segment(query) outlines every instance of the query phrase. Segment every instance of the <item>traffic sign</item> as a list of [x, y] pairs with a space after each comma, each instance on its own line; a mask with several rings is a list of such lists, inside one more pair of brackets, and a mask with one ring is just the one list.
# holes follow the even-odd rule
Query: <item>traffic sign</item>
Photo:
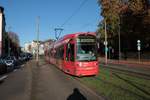
[[137, 43], [140, 43], [142, 41], [138, 40], [137, 39]]
[[106, 41], [104, 41], [104, 45], [108, 45], [108, 42]]
[[141, 49], [141, 41], [139, 40], [137, 40], [137, 50], [140, 51]]

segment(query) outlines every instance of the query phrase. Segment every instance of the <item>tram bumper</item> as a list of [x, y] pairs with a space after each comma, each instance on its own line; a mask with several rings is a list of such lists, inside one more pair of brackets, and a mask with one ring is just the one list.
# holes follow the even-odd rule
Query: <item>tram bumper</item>
[[91, 76], [99, 74], [98, 73], [98, 68], [96, 67], [87, 67], [85, 68], [78, 68], [75, 73], [76, 76]]

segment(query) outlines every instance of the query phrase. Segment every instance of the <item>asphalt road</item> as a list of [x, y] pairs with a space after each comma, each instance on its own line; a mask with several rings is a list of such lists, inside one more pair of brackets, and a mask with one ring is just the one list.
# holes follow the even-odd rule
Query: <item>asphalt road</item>
[[8, 74], [7, 73], [8, 77], [0, 83], [0, 100], [29, 100], [30, 98], [30, 83], [31, 85], [30, 71], [29, 67], [25, 67], [27, 68], [21, 68], [17, 70], [15, 70], [15, 71]]
[[52, 65], [48, 64], [47, 64], [44, 62], [40, 62], [38, 67], [37, 65], [36, 67], [35, 61], [30, 61], [22, 68], [16, 71], [9, 74], [7, 79], [2, 83], [0, 83], [0, 100], [103, 100], [103, 98], [87, 87], [74, 79], [74, 78], [68, 75], [67, 75]]

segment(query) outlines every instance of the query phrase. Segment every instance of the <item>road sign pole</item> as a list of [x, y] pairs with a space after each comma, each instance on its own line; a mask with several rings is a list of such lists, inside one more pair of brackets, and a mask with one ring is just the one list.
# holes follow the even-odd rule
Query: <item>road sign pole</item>
[[141, 41], [139, 40], [137, 40], [137, 45], [138, 55], [138, 59], [140, 63], [141, 57], [140, 51], [141, 49]]
[[138, 51], [138, 57], [139, 63], [141, 58], [140, 55], [140, 51]]

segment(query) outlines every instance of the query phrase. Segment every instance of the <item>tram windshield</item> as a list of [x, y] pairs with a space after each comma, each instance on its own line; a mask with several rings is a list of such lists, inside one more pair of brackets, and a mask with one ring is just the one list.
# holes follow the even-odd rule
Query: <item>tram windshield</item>
[[93, 61], [97, 60], [96, 53], [96, 40], [94, 36], [89, 36], [91, 37], [87, 36], [81, 36], [83, 37], [79, 37], [77, 40], [77, 59], [76, 57], [77, 61]]

